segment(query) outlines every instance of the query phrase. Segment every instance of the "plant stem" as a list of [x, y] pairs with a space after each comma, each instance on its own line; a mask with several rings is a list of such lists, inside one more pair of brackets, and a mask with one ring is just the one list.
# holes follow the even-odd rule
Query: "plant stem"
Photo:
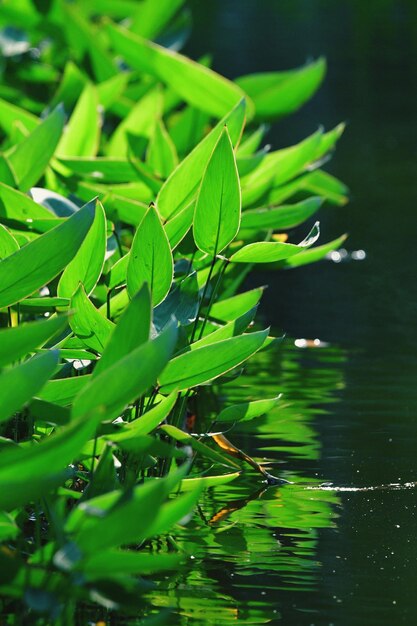
[[213, 273], [216, 261], [216, 257], [214, 256], [211, 261], [209, 273], [204, 287], [202, 297], [200, 301], [196, 318], [190, 340], [190, 343], [193, 343], [197, 330], [199, 320], [202, 309], [204, 305], [204, 301], [206, 296], [208, 287]]
[[219, 273], [218, 278], [210, 297], [206, 312], [199, 334], [198, 339], [201, 339], [204, 332], [205, 327], [207, 323], [211, 308], [218, 291], [220, 285], [229, 261], [228, 259], [224, 259], [222, 267]]

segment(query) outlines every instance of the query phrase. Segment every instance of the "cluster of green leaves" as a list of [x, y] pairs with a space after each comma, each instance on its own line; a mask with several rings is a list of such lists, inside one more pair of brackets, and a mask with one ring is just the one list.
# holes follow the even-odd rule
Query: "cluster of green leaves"
[[[4, 0], [0, 6], [2, 62], [0, 92], [0, 325], [0, 448], [0, 591], [10, 602], [23, 598], [30, 615], [45, 614], [58, 623], [71, 623], [75, 602], [93, 600], [107, 607], [130, 606], [145, 588], [137, 576], [177, 567], [182, 557], [177, 554], [149, 554], [148, 538], [168, 531], [194, 508], [203, 488], [224, 484], [238, 476], [240, 466], [224, 446], [219, 450], [201, 440], [196, 400], [200, 387], [236, 376], [247, 359], [272, 342], [267, 330], [251, 329], [262, 288], [236, 294], [243, 280], [255, 263], [286, 269], [316, 261], [341, 244], [343, 238], [314, 247], [319, 232], [317, 223], [300, 243], [287, 243], [288, 231], [314, 216], [324, 200], [341, 205], [345, 200], [345, 186], [319, 168], [344, 129], [319, 130], [295, 146], [275, 151], [260, 147], [267, 127], [261, 123], [293, 112], [315, 93], [326, 69], [322, 59], [297, 70], [245, 76], [233, 82], [175, 51], [188, 24], [182, 0], [78, 0]], [[216, 421], [228, 424], [255, 418], [277, 404], [278, 398], [224, 407]]]

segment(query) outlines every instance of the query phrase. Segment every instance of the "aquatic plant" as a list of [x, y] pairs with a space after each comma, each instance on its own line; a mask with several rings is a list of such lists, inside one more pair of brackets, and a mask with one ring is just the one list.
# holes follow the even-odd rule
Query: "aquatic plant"
[[181, 552], [152, 553], [150, 538], [167, 533], [194, 509], [204, 487], [222, 486], [237, 478], [245, 461], [260, 471], [259, 480], [275, 481], [263, 467], [227, 440], [218, 425], [253, 420], [278, 404], [280, 398], [246, 399], [204, 419], [199, 409], [200, 388], [237, 376], [247, 359], [276, 340], [252, 325], [263, 288], [237, 293], [249, 271], [258, 264], [285, 270], [319, 260], [342, 243], [342, 238], [314, 247], [320, 231], [317, 222], [296, 244], [286, 241], [293, 229], [313, 217], [325, 200], [338, 204], [345, 202], [345, 186], [320, 168], [343, 131], [343, 125], [325, 133], [321, 128], [295, 146], [275, 151], [261, 146], [266, 130], [264, 123], [292, 113], [313, 95], [325, 73], [323, 58], [297, 70], [250, 75], [231, 82], [213, 71], [205, 58], [199, 64], [175, 51], [189, 22], [182, 1], [85, 0], [81, 2], [6, 0], [0, 6], [4, 62], [0, 98], [1, 153], [0, 158], [0, 417], [1, 428], [0, 483], [0, 590], [4, 615], [24, 614], [26, 620], [72, 624], [77, 603], [94, 602], [104, 607], [146, 611], [144, 575], [178, 568], [185, 557]]

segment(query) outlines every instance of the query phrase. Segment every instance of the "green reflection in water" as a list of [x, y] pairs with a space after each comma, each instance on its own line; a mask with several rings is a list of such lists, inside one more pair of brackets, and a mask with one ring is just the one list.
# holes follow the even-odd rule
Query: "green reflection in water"
[[343, 353], [335, 347], [300, 350], [287, 342], [283, 346], [259, 354], [244, 375], [206, 393], [202, 406], [198, 407], [198, 417], [207, 425], [211, 424], [222, 405], [283, 393], [282, 403], [264, 417], [227, 432], [227, 438], [258, 460], [271, 462], [272, 472], [288, 478], [295, 484], [267, 488], [253, 469], [245, 467], [241, 478], [230, 484], [207, 491], [195, 516], [169, 540], [169, 545], [175, 545], [188, 555], [187, 566], [172, 577], [160, 581], [157, 589], [147, 596], [155, 608], [170, 607], [176, 614], [169, 623], [181, 624], [227, 624], [231, 623], [260, 624], [280, 621], [281, 596], [286, 593], [313, 592], [320, 586], [321, 566], [318, 551], [321, 529], [335, 528], [340, 504], [338, 494], [332, 491], [310, 490], [305, 487], [321, 482], [314, 475], [315, 462], [321, 457], [317, 426], [322, 418], [327, 418], [331, 404], [337, 401], [337, 391], [343, 388]]

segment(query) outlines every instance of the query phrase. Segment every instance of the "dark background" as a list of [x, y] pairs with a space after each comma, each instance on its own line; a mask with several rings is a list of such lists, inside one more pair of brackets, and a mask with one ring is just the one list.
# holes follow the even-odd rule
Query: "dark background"
[[[417, 165], [417, 2], [408, 0], [192, 0], [194, 30], [186, 51], [194, 58], [211, 51], [214, 68], [232, 78], [250, 72], [290, 69], [325, 54], [329, 70], [324, 84], [314, 98], [296, 114], [274, 125], [267, 137], [275, 149], [298, 142], [323, 124], [327, 130], [344, 120], [348, 126], [327, 169], [350, 186], [350, 203], [344, 208], [325, 206], [320, 213], [322, 243], [348, 231], [347, 250], [365, 249], [367, 260], [341, 263], [324, 262], [298, 270], [254, 275], [252, 284], [270, 283], [260, 311], [264, 318], [293, 337], [319, 338], [341, 348], [346, 357], [343, 369], [344, 388], [334, 392], [339, 402], [315, 423], [322, 449], [319, 472], [337, 485], [375, 485], [416, 480], [417, 400], [416, 316]], [[314, 596], [299, 597], [296, 604], [283, 608], [290, 624], [415, 624], [417, 617], [414, 598], [417, 566], [415, 490], [402, 491], [385, 490], [341, 494], [343, 504], [336, 532], [324, 531], [320, 545], [320, 559], [323, 565], [322, 586]]]

